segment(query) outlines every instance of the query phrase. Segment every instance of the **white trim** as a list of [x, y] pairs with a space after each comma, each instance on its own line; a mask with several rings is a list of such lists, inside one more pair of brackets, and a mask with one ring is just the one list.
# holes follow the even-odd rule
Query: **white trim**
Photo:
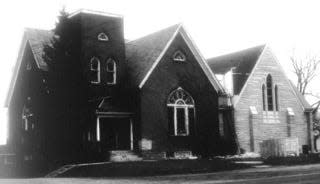
[[[112, 82], [108, 82], [109, 79], [107, 77], [107, 84], [111, 85], [115, 85], [116, 83], [116, 78], [117, 68], [115, 60], [114, 60], [110, 58], [107, 60], [106, 67], [106, 72], [108, 73], [112, 73], [113, 75], [113, 80]], [[109, 70], [108, 65], [111, 61], [113, 65], [113, 70]]]
[[91, 14], [96, 15], [106, 16], [108, 17], [123, 18], [123, 16], [118, 14], [109, 13], [105, 12], [92, 10], [86, 9], [80, 9], [72, 13], [67, 17], [70, 18], [71, 18], [81, 13]]
[[167, 104], [167, 106], [172, 107], [181, 107], [194, 108], [194, 105], [184, 104], [185, 105], [173, 104]]
[[133, 150], [133, 122], [131, 118], [130, 121], [130, 149]]
[[[13, 82], [12, 85], [10, 82], [9, 90], [7, 96], [7, 98], [5, 102], [5, 107], [9, 107], [12, 97], [16, 83], [19, 73], [21, 66], [24, 53], [25, 53], [26, 47], [28, 43], [31, 44], [28, 41], [26, 33], [26, 30], [24, 30], [23, 36], [21, 41], [21, 45], [20, 46], [18, 55], [16, 61], [17, 59], [16, 67], [15, 65], [12, 78]], [[33, 56], [36, 61], [35, 55], [33, 55]]]
[[[241, 90], [241, 91], [238, 98], [237, 99], [234, 103], [234, 107], [236, 108], [236, 106], [241, 98], [245, 89], [247, 86], [249, 79], [250, 81], [257, 67], [261, 61], [262, 56], [264, 53], [267, 47], [267, 45], [265, 45], [257, 61], [250, 74]], [[267, 111], [267, 108], [266, 109]]]
[[[173, 61], [180, 62], [185, 62], [186, 61], [186, 57], [184, 53], [183, 53], [179, 50], [178, 50], [174, 52], [173, 57], [172, 56]], [[178, 54], [179, 55], [183, 58], [182, 59], [178, 58], [176, 58]]]
[[182, 25], [183, 24], [180, 24], [173, 35], [168, 42], [156, 60], [153, 64], [151, 68], [149, 70], [146, 75], [143, 79], [139, 85], [140, 90], [144, 85], [147, 80], [151, 74], [162, 58], [168, 49], [171, 44], [178, 33]]
[[269, 49], [272, 54], [271, 54], [273, 58], [277, 63], [280, 67], [280, 69], [285, 77], [290, 88], [292, 92], [296, 97], [296, 99], [301, 106], [304, 111], [305, 109], [302, 103], [299, 98], [295, 92], [295, 90], [294, 90], [292, 85], [291, 84], [291, 83], [284, 70], [282, 66], [276, 56], [274, 55], [272, 50], [271, 49], [270, 47]]
[[100, 122], [99, 118], [101, 117], [97, 117], [96, 126], [96, 138], [99, 143], [101, 139], [100, 134], [101, 133], [100, 130]]
[[[184, 100], [180, 97], [177, 99], [176, 99], [174, 104], [172, 103], [166, 105], [170, 108], [173, 108], [174, 130], [174, 135], [177, 136], [187, 136], [190, 134], [189, 125], [189, 109], [195, 109], [194, 102], [194, 101], [191, 95], [180, 87], [175, 90], [173, 90], [169, 95], [168, 100], [168, 102], [172, 95], [175, 95], [175, 92], [178, 90], [182, 90], [182, 92], [189, 96], [191, 99], [192, 104], [186, 104]], [[184, 113], [184, 124], [186, 132], [187, 133], [178, 133], [178, 118], [177, 113], [178, 109], [183, 109]], [[176, 103], [179, 101], [183, 101], [183, 105], [179, 104]], [[195, 112], [194, 110], [193, 114]]]
[[96, 114], [101, 115], [116, 115], [121, 116], [122, 115], [129, 116], [135, 114], [131, 112], [101, 112], [97, 111]]
[[[93, 84], [99, 84], [101, 81], [101, 75], [100, 77], [101, 73], [100, 60], [96, 57], [92, 57], [90, 60], [90, 71], [93, 72], [97, 72], [97, 76], [95, 77], [97, 77], [97, 81], [93, 81], [91, 80], [89, 81]], [[98, 65], [97, 68], [98, 69], [95, 69], [92, 67], [93, 63], [91, 63], [95, 60], [96, 60]]]
[[186, 30], [186, 29], [182, 24], [182, 28], [180, 32], [182, 37], [185, 41], [195, 57], [198, 62], [202, 68], [204, 72], [207, 76], [209, 80], [217, 92], [219, 91], [224, 92], [225, 92], [224, 89], [210, 68], [204, 57], [202, 55], [200, 51], [197, 47], [195, 43], [192, 39], [191, 37]]
[[100, 41], [104, 41], [105, 42], [109, 41], [109, 37], [107, 36], [108, 35], [103, 32], [102, 32], [98, 34], [97, 39]]
[[218, 81], [210, 68], [203, 57], [188, 33], [187, 32], [185, 28], [181, 23], [171, 38], [157, 59], [153, 64], [151, 68], [143, 79], [139, 86], [140, 90], [141, 89], [147, 80], [166, 52], [173, 41], [177, 35], [179, 33], [187, 44], [187, 45], [192, 52], [198, 62], [207, 76], [209, 80], [217, 92], [219, 91], [224, 92], [224, 89]]

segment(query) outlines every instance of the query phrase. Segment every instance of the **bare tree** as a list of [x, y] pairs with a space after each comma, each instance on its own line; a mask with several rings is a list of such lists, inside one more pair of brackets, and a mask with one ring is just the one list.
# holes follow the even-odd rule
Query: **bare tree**
[[308, 85], [314, 78], [317, 74], [318, 68], [320, 66], [320, 62], [319, 57], [318, 57], [315, 55], [309, 55], [302, 59], [297, 57], [293, 54], [292, 55], [290, 58], [291, 62], [293, 66], [294, 70], [293, 72], [296, 74], [297, 78], [297, 87], [300, 92], [304, 95], [306, 94], [306, 90], [308, 86]]

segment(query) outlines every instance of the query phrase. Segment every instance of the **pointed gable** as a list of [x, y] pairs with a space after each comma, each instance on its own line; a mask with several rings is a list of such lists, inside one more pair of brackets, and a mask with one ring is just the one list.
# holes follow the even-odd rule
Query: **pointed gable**
[[301, 104], [305, 110], [311, 110], [309, 111], [313, 110], [312, 106], [307, 102], [305, 98], [300, 92], [296, 86], [294, 85], [292, 81], [289, 81], [292, 88], [294, 92], [299, 100]]
[[211, 70], [216, 74], [224, 74], [233, 69], [234, 79], [234, 94], [238, 94], [240, 93], [248, 78], [259, 58], [262, 52], [265, 47], [265, 45], [262, 45], [250, 48], [236, 52], [216, 57], [208, 59], [207, 58], [207, 62]]
[[156, 61], [159, 57], [167, 45], [170, 40], [174, 35], [178, 31], [179, 25], [177, 24], [149, 35], [143, 37], [136, 40], [130, 41], [126, 43], [126, 56], [128, 64], [128, 71], [132, 85], [138, 86]]
[[53, 32], [51, 31], [46, 30], [32, 29], [29, 28], [25, 30], [26, 37], [29, 43], [35, 58], [36, 62], [37, 65], [39, 69], [46, 71], [48, 70], [48, 67], [43, 58], [44, 51], [43, 50], [45, 45], [50, 43], [50, 39], [51, 40], [53, 36]]
[[126, 43], [126, 55], [128, 63], [128, 69], [129, 77], [131, 81], [133, 86], [137, 86], [142, 87], [169, 47], [176, 36], [180, 34], [185, 41], [200, 65], [202, 69], [217, 92], [224, 93], [224, 90], [213, 74], [208, 65], [190, 37], [183, 26], [180, 23], [179, 25], [175, 25], [144, 37], [137, 40], [131, 41]]
[[20, 68], [22, 64], [23, 58], [23, 56], [26, 51], [26, 46], [30, 46], [32, 53], [36, 63], [36, 65], [39, 69], [43, 71], [47, 71], [48, 67], [46, 63], [44, 62], [43, 57], [44, 52], [43, 54], [44, 45], [50, 43], [51, 38], [53, 37], [53, 31], [26, 28], [21, 43], [20, 49], [19, 51], [17, 60], [15, 64], [10, 84], [9, 89], [5, 103], [5, 106], [8, 107], [10, 103], [13, 93], [15, 86], [16, 81], [19, 74]]

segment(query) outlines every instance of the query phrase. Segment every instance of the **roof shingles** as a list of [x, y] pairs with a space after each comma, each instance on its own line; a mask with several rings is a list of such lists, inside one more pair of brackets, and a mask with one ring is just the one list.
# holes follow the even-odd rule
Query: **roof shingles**
[[25, 32], [27, 40], [29, 41], [30, 45], [39, 69], [46, 71], [48, 70], [48, 67], [43, 58], [43, 52], [44, 54], [43, 48], [44, 50], [44, 45], [49, 44], [53, 36], [53, 32], [51, 31], [46, 30], [32, 29], [28, 28]]
[[139, 86], [140, 83], [147, 74], [150, 69], [165, 48], [167, 44], [179, 27], [178, 24], [159, 31], [138, 39], [136, 40], [130, 41], [126, 43], [126, 55], [128, 66], [128, 72], [132, 85]]

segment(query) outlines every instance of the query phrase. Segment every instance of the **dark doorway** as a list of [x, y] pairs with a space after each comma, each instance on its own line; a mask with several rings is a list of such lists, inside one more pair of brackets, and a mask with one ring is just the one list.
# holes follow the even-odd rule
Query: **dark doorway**
[[128, 118], [100, 118], [100, 129], [101, 143], [102, 149], [106, 151], [113, 150], [130, 150], [131, 146], [130, 147], [131, 140], [130, 123], [130, 119]]

